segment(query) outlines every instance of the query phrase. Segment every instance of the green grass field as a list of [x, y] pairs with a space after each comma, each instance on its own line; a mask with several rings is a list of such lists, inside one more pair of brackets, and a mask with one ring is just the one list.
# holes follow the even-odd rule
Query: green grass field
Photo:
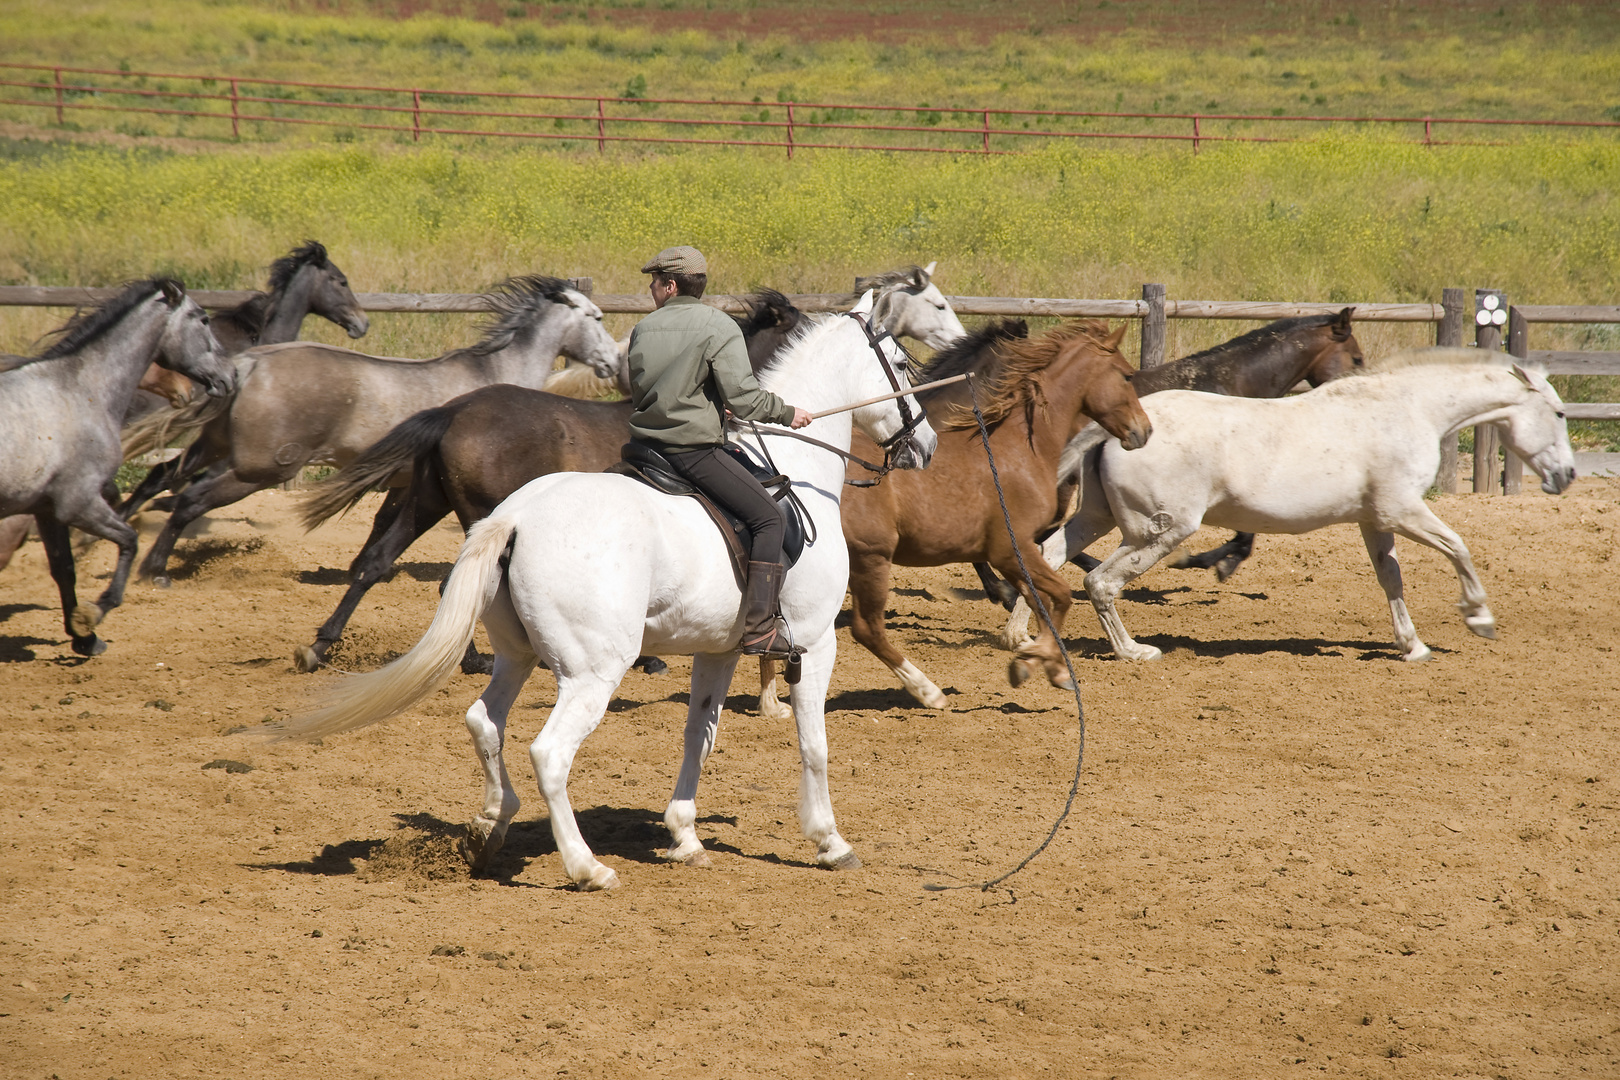
[[[938, 259], [940, 286], [952, 294], [1132, 297], [1150, 280], [1180, 298], [1363, 301], [1437, 301], [1443, 286], [1497, 286], [1519, 303], [1613, 303], [1620, 294], [1620, 145], [1612, 136], [1427, 150], [1348, 131], [1293, 145], [1215, 145], [1198, 154], [1117, 144], [1058, 146], [1010, 159], [806, 151], [791, 161], [765, 150], [591, 151], [473, 143], [403, 146], [384, 138], [334, 144], [329, 133], [270, 143], [197, 138], [177, 129], [142, 135], [58, 130], [11, 112], [0, 130], [0, 283], [99, 284], [166, 271], [197, 287], [259, 288], [267, 262], [306, 236], [322, 240], [362, 291], [471, 291], [515, 272], [594, 277], [599, 292], [639, 292], [643, 255], [675, 241], [699, 244], [711, 255], [714, 290], [844, 291], [857, 273]], [[379, 18], [361, 3], [312, 17], [282, 5], [156, 1], [148, 5], [0, 3], [0, 58], [310, 79], [610, 92], [641, 76], [649, 93], [819, 97], [1016, 106], [1180, 108], [1213, 100], [1233, 109], [1300, 108], [1299, 93], [1327, 98], [1326, 109], [1598, 118], [1620, 106], [1620, 56], [1606, 15], [1532, 23], [1515, 7], [1482, 50], [1447, 24], [1391, 40], [1369, 15], [1320, 42], [1290, 30], [1197, 43], [1137, 31], [1089, 42], [1023, 33], [981, 42], [935, 38], [908, 43], [737, 37], [570, 19]], [[388, 355], [435, 355], [472, 334], [465, 317], [380, 316], [364, 347]], [[0, 310], [0, 350], [25, 351], [63, 312]], [[1172, 321], [1169, 348], [1176, 355], [1238, 333], [1246, 324]], [[1531, 347], [1615, 347], [1609, 328], [1535, 328]], [[1365, 324], [1360, 336], [1375, 351], [1426, 341], [1428, 328]], [[1606, 379], [1570, 389], [1585, 400], [1620, 400]]]

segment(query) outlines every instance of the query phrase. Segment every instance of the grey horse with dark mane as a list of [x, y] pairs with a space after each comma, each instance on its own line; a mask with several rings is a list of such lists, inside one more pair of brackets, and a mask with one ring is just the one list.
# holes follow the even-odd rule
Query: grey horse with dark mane
[[295, 477], [304, 466], [327, 464], [344, 467], [406, 417], [482, 386], [505, 383], [537, 389], [549, 375], [559, 354], [581, 360], [603, 377], [613, 376], [619, 363], [618, 346], [603, 327], [601, 310], [587, 297], [556, 277], [529, 276], [509, 279], [485, 297], [492, 314], [480, 343], [425, 361], [380, 358], [317, 343], [291, 343], [250, 348], [238, 361], [245, 375], [235, 395], [184, 410], [167, 424], [154, 424], [139, 441], [125, 440], [130, 451], [164, 445], [181, 430], [201, 429], [178, 470], [184, 476], [206, 468], [208, 474], [179, 493], [169, 519], [141, 564], [141, 575], [166, 586], [166, 565], [181, 531], [200, 515]]
[[[136, 550], [136, 533], [113, 509], [118, 496], [113, 480], [121, 459], [119, 428], [137, 384], [153, 361], [203, 383], [210, 395], [227, 395], [233, 388], [234, 370], [210, 330], [208, 316], [173, 279], [150, 279], [126, 285], [116, 296], [75, 316], [57, 332], [56, 340], [35, 357], [0, 356], [0, 446], [0, 515], [33, 514], [64, 606], [64, 622], [74, 652], [90, 657], [106, 650], [94, 630], [106, 612], [120, 604]], [[69, 528], [76, 528], [116, 543], [120, 554], [111, 582], [95, 604], [79, 605]]]

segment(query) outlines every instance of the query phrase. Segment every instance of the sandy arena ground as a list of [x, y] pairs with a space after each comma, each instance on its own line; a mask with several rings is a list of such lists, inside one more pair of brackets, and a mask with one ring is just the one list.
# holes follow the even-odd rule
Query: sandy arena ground
[[[1354, 528], [1263, 539], [1234, 580], [1159, 568], [1129, 591], [1121, 613], [1138, 638], [1167, 649], [1162, 662], [1131, 666], [1107, 658], [1089, 605], [1077, 604], [1069, 628], [1087, 708], [1083, 784], [1050, 849], [999, 889], [928, 890], [1003, 874], [1034, 848], [1062, 808], [1078, 750], [1073, 697], [1041, 684], [1009, 689], [993, 608], [952, 598], [974, 582], [968, 567], [900, 572], [890, 626], [951, 696], [943, 714], [916, 707], [845, 630], [828, 716], [836, 810], [866, 867], [846, 874], [817, 870], [797, 828], [795, 734], [754, 714], [742, 668], [699, 798], [700, 830], [716, 858], [707, 871], [663, 864], [658, 855], [684, 718], [686, 662], [655, 678], [633, 671], [575, 767], [572, 789], [586, 837], [624, 883], [610, 895], [566, 889], [525, 751], [551, 705], [552, 679], [540, 671], [515, 710], [508, 760], [527, 802], [490, 877], [469, 878], [452, 849], [481, 792], [461, 717], [485, 681], [460, 675], [400, 720], [319, 745], [266, 745], [233, 732], [295, 708], [302, 695], [342, 675], [294, 676], [288, 657], [335, 604], [369, 513], [305, 536], [293, 526], [296, 493], [265, 492], [222, 512], [180, 549], [173, 589], [138, 586], [104, 625], [110, 652], [86, 663], [68, 653], [42, 551], [31, 543], [0, 577], [0, 681], [9, 736], [1, 757], [0, 1074], [25, 1078], [644, 1077], [1546, 1077], [1620, 1077], [1620, 675], [1615, 548], [1620, 482], [1583, 479], [1568, 496], [1441, 497], [1435, 507], [1472, 545], [1501, 626], [1497, 642], [1471, 637], [1455, 614], [1456, 580], [1438, 554], [1401, 542], [1410, 606], [1435, 661], [1411, 666], [1395, 659], [1386, 609]], [[441, 526], [362, 605], [338, 665], [369, 669], [416, 641], [459, 537]], [[87, 557], [92, 597], [111, 561], [104, 544]]]

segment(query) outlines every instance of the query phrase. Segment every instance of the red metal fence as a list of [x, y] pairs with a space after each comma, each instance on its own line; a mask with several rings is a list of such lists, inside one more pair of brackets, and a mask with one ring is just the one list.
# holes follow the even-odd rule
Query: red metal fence
[[1495, 144], [1501, 141], [1437, 136], [1436, 131], [1545, 134], [1573, 129], [1620, 131], [1620, 122], [1588, 120], [1098, 112], [920, 105], [876, 105], [594, 96], [386, 87], [68, 67], [57, 65], [0, 63], [0, 93], [0, 106], [33, 116], [42, 111], [64, 126], [69, 115], [107, 114], [172, 120], [175, 134], [203, 137], [263, 137], [282, 125], [333, 129], [339, 139], [366, 130], [419, 141], [425, 136], [547, 140], [605, 149], [608, 143], [716, 145], [783, 149], [791, 159], [797, 148], [988, 154], [1016, 153], [1042, 142], [1099, 139], [1189, 143], [1194, 152], [1206, 142], [1291, 142], [1318, 130], [1349, 127], [1391, 131], [1397, 139], [1430, 146]]

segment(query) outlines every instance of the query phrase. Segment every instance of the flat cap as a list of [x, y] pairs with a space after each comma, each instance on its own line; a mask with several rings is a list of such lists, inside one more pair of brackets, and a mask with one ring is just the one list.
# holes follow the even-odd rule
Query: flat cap
[[694, 274], [707, 274], [706, 260], [702, 253], [693, 247], [684, 245], [667, 248], [660, 252], [642, 267], [641, 273]]

